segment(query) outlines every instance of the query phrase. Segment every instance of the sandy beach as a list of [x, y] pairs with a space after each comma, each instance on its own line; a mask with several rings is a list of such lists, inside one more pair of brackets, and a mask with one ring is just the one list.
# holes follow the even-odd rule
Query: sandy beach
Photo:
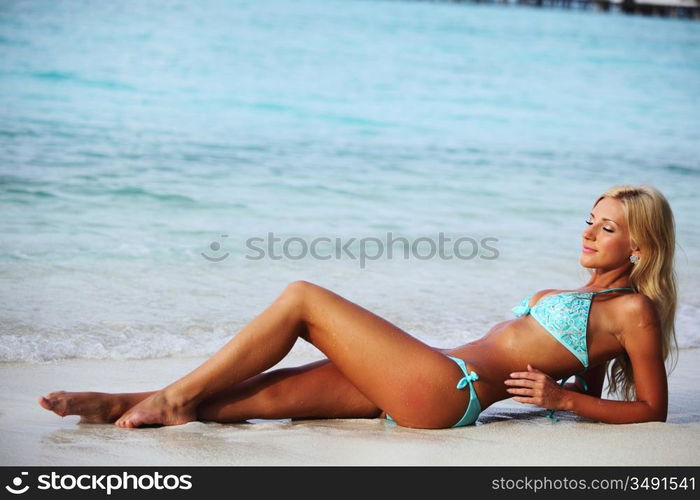
[[[442, 430], [420, 430], [404, 428], [380, 419], [283, 421], [252, 421], [248, 423], [224, 424], [193, 422], [182, 426], [139, 429], [123, 429], [107, 424], [79, 424], [77, 416], [59, 417], [36, 404], [38, 396], [54, 390], [135, 391], [149, 390], [168, 383], [201, 363], [202, 358], [131, 361], [73, 360], [37, 364], [11, 363], [0, 365], [0, 442], [0, 465], [446, 465], [700, 465], [700, 390], [696, 380], [700, 349], [681, 350], [678, 365], [669, 380], [669, 413], [667, 422], [618, 425], [596, 423], [567, 412], [558, 412], [559, 423], [545, 419], [545, 410], [510, 400], [500, 402], [483, 411], [476, 426]], [[290, 357], [281, 366], [307, 361], [297, 354]]]

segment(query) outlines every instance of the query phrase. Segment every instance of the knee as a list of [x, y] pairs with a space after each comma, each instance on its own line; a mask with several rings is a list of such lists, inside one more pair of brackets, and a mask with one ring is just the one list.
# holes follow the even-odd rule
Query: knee
[[308, 281], [304, 280], [296, 280], [291, 282], [287, 285], [286, 290], [290, 290], [299, 292], [300, 291], [304, 291], [316, 285]]
[[307, 304], [309, 296], [315, 286], [310, 282], [302, 280], [297, 280], [288, 284], [279, 296], [277, 300], [280, 301], [300, 315], [303, 318], [306, 307], [304, 306]]
[[299, 300], [306, 296], [315, 285], [307, 281], [303, 280], [297, 280], [288, 284], [284, 290], [281, 296], [285, 297]]

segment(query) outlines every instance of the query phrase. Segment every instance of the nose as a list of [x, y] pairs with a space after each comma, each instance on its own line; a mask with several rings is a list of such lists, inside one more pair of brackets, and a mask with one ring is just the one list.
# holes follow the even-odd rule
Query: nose
[[587, 240], [592, 240], [594, 239], [594, 235], [593, 226], [589, 226], [583, 230], [583, 238]]

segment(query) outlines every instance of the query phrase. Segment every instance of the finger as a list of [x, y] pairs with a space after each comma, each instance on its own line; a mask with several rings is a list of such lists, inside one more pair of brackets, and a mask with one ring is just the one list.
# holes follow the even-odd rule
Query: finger
[[513, 378], [523, 378], [532, 379], [535, 375], [534, 373], [530, 372], [512, 372], [514, 373], [510, 373], [510, 377]]
[[510, 394], [514, 394], [528, 396], [533, 396], [535, 392], [531, 389], [523, 388], [508, 388], [507, 390]]
[[511, 386], [534, 387], [536, 383], [537, 382], [529, 379], [508, 379], [504, 381], [504, 384]]
[[535, 372], [538, 373], [543, 373], [538, 369], [529, 364], [527, 366], [529, 371]]
[[535, 404], [532, 402], [532, 398], [525, 397], [521, 397], [515, 396], [517, 397], [513, 397], [512, 399], [518, 402], [526, 404]]

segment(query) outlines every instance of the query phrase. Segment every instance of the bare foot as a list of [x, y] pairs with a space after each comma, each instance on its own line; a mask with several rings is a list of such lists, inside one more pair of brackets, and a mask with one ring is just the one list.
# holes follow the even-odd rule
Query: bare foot
[[175, 398], [169, 395], [164, 391], [160, 391], [150, 396], [127, 411], [114, 423], [118, 426], [131, 428], [151, 424], [158, 424], [166, 426], [179, 425], [197, 420], [196, 405], [182, 403]]
[[110, 423], [116, 421], [122, 414], [152, 393], [139, 393], [113, 394], [97, 392], [76, 392], [56, 391], [39, 398], [38, 402], [44, 408], [54, 412], [60, 416], [75, 415], [81, 415], [80, 423]]

